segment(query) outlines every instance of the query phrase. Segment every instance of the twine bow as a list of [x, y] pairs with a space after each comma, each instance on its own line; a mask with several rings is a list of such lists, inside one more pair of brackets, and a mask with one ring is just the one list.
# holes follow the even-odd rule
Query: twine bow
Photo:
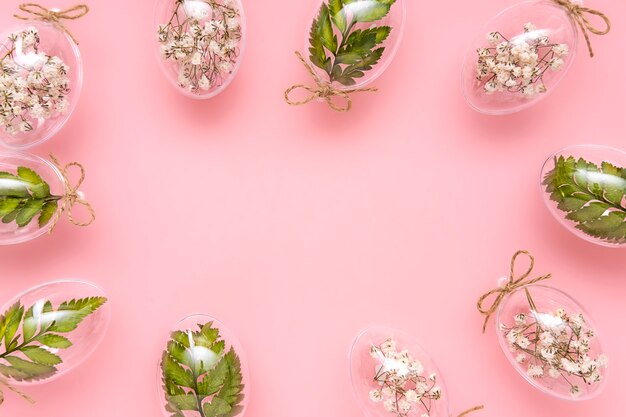
[[[533, 284], [551, 278], [551, 274], [541, 276], [531, 279], [527, 279], [530, 275], [534, 267], [534, 257], [528, 251], [520, 250], [514, 254], [511, 260], [510, 271], [507, 284], [503, 287], [492, 290], [481, 296], [477, 303], [477, 307], [480, 313], [486, 316], [483, 326], [483, 334], [485, 331], [489, 319], [495, 312], [503, 300], [505, 296], [513, 292], [521, 287]], [[515, 270], [515, 266], [517, 258], [522, 255], [526, 255], [530, 261], [527, 271], [518, 277], [516, 277]], [[483, 304], [491, 295], [497, 295], [490, 308], [485, 308]]]
[[[319, 98], [324, 99], [330, 108], [338, 112], [346, 112], [350, 111], [352, 104], [351, 94], [361, 92], [376, 92], [378, 88], [361, 88], [345, 90], [336, 89], [318, 75], [310, 64], [305, 60], [300, 52], [295, 53], [307, 70], [315, 82], [317, 86], [311, 86], [303, 84], [294, 85], [287, 89], [284, 94], [285, 101], [290, 105], [295, 106], [303, 105]], [[311, 93], [304, 100], [298, 101], [294, 101], [290, 99], [290, 95], [293, 91], [299, 89], [303, 89]], [[339, 96], [344, 101], [343, 105], [337, 105], [332, 99]]]
[[456, 417], [463, 417], [473, 412], [478, 411], [484, 409], [484, 406], [482, 405], [478, 406], [476, 406], [463, 412]]
[[15, 14], [14, 17], [21, 20], [38, 20], [52, 23], [68, 35], [77, 46], [78, 44], [76, 39], [65, 25], [62, 20], [76, 20], [86, 15], [89, 11], [88, 6], [84, 4], [78, 5], [65, 10], [58, 11], [48, 9], [36, 3], [24, 3], [18, 6], [21, 11], [27, 14], [26, 16]]
[[[50, 234], [58, 223], [63, 212], [67, 212], [69, 221], [74, 225], [83, 227], [88, 226], [94, 222], [96, 218], [95, 210], [83, 197], [79, 192], [79, 188], [82, 184], [85, 178], [85, 170], [83, 166], [76, 162], [69, 163], [62, 167], [53, 155], [49, 155], [51, 159], [60, 172], [64, 181], [65, 193], [62, 201], [61, 206], [52, 222], [52, 226], [49, 232]], [[82, 205], [86, 209], [90, 216], [88, 221], [84, 222], [80, 222], [75, 219], [73, 215], [73, 209], [76, 204]], [[77, 167], [80, 172], [79, 180], [73, 185], [69, 179], [68, 172], [71, 167]]]
[[[583, 34], [589, 51], [590, 57], [594, 57], [594, 53], [592, 47], [590, 39], [589, 32], [596, 35], [604, 35], [608, 34], [611, 28], [611, 24], [609, 18], [602, 12], [575, 4], [570, 0], [552, 0], [557, 4], [563, 7], [567, 10], [581, 30]], [[605, 24], [605, 30], [598, 30], [588, 19], [587, 15], [593, 15], [602, 19]]]
[[[36, 403], [33, 399], [10, 384], [4, 377], [0, 376], [0, 387], [4, 386], [5, 387], [21, 397], [32, 404]], [[0, 405], [3, 403], [4, 399], [4, 393], [3, 395], [1, 388], [0, 391]]]

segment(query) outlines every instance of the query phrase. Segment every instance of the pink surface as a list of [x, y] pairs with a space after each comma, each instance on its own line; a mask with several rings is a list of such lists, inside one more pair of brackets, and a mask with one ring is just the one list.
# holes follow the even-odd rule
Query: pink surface
[[[291, 51], [301, 48], [316, 2], [245, 1], [249, 35], [244, 64], [228, 91], [206, 103], [180, 97], [161, 74], [154, 57], [153, 1], [117, 2], [93, 0], [91, 14], [70, 26], [80, 41], [85, 64], [85, 84], [77, 112], [57, 137], [34, 151], [42, 156], [52, 151], [63, 161], [79, 160], [88, 168], [83, 190], [99, 214], [94, 226], [81, 230], [63, 221], [53, 235], [20, 246], [0, 248], [2, 301], [33, 285], [67, 276], [96, 282], [109, 294], [114, 311], [107, 339], [87, 363], [62, 379], [27, 391], [39, 400], [33, 407], [10, 394], [0, 416], [161, 416], [155, 385], [156, 366], [169, 328], [188, 313], [201, 312], [219, 318], [237, 334], [249, 360], [252, 394], [247, 416], [283, 417], [360, 416], [349, 382], [347, 352], [354, 335], [372, 323], [407, 329], [430, 353], [445, 375], [453, 412], [484, 402], [488, 408], [479, 416], [622, 417], [626, 367], [624, 251], [593, 246], [564, 230], [545, 208], [538, 187], [541, 164], [550, 153], [571, 143], [594, 142], [623, 147], [626, 127], [623, 41], [626, 35], [626, 5], [620, 2], [591, 2], [613, 18], [614, 29], [609, 36], [592, 38], [597, 57], [590, 60], [582, 49], [569, 75], [552, 95], [528, 111], [500, 119], [478, 115], [463, 103], [459, 74], [465, 46], [487, 20], [512, 1], [410, 3], [405, 40], [388, 72], [376, 82], [380, 93], [357, 95], [352, 113], [336, 115], [317, 102], [301, 109], [285, 106], [281, 93], [291, 83], [307, 81], [307, 74]], [[552, 399], [531, 388], [509, 365], [492, 330], [481, 336], [482, 317], [475, 310], [476, 299], [507, 272], [510, 256], [519, 248], [529, 249], [538, 257], [537, 272], [553, 272], [552, 284], [573, 295], [592, 312], [610, 356], [611, 379], [605, 393], [590, 402], [574, 404]], [[12, 24], [18, 0], [3, 1], [0, 26]]]

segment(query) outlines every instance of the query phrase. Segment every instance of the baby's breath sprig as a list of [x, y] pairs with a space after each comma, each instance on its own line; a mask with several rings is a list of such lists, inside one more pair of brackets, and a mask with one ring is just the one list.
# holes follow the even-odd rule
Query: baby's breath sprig
[[595, 332], [587, 323], [582, 313], [567, 312], [563, 307], [548, 313], [538, 311], [529, 289], [525, 288], [526, 294], [530, 309], [530, 314], [521, 312], [514, 316], [512, 326], [501, 325], [501, 330], [505, 336], [511, 351], [517, 353], [516, 361], [525, 366], [527, 375], [535, 379], [550, 378], [563, 380], [569, 385], [571, 397], [576, 397], [581, 394], [581, 384], [592, 385], [601, 382], [603, 374], [602, 370], [607, 367], [607, 357], [602, 354], [592, 357], [592, 341], [595, 337]]
[[[5, 52], [1, 54], [0, 63], [0, 127], [7, 133], [11, 135], [32, 131], [37, 125], [60, 114], [65, 114], [69, 108], [68, 96], [70, 92], [68, 74], [69, 68], [59, 56], [51, 56], [39, 50], [40, 39], [38, 30], [34, 27], [30, 27], [22, 31], [11, 34], [0, 48]], [[18, 61], [17, 53], [21, 56], [28, 57], [28, 65]]]
[[481, 48], [477, 50], [478, 57], [476, 71], [476, 80], [483, 85], [484, 92], [488, 94], [499, 92], [521, 93], [525, 97], [530, 98], [547, 91], [543, 79], [544, 73], [549, 70], [558, 71], [564, 66], [564, 59], [569, 53], [569, 45], [550, 42], [549, 36], [541, 32], [531, 23], [526, 23], [524, 27], [524, 35], [511, 40], [506, 38], [501, 32], [491, 32], [486, 36], [491, 47]]
[[429, 417], [433, 407], [433, 403], [441, 399], [441, 389], [437, 383], [438, 376], [434, 373], [426, 376], [424, 367], [420, 361], [412, 356], [407, 350], [397, 351], [396, 342], [390, 338], [380, 345], [370, 347], [370, 354], [376, 361], [376, 368], [374, 380], [380, 387], [373, 390], [368, 394], [373, 402], [382, 402], [385, 410], [399, 417], [405, 417], [412, 413], [417, 412], [424, 417]]
[[188, 2], [184, 0], [175, 0], [175, 6], [171, 16], [167, 23], [159, 25], [157, 33], [162, 58], [177, 64], [178, 76], [178, 85], [192, 93], [199, 94], [212, 88], [221, 86], [233, 70], [240, 54], [239, 44], [242, 36], [239, 10], [233, 0], [205, 0], [201, 2]]

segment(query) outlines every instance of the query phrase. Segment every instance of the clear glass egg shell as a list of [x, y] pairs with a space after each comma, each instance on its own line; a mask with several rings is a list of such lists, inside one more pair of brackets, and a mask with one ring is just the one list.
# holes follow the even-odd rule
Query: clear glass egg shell
[[[227, 415], [231, 417], [241, 417], [245, 415], [250, 397], [250, 382], [248, 366], [243, 349], [232, 331], [213, 317], [202, 314], [195, 314], [182, 319], [172, 328], [157, 368], [157, 392], [163, 415], [167, 417], [195, 417], [199, 415], [197, 406], [199, 402], [203, 407], [204, 415]], [[227, 388], [222, 379], [216, 377], [220, 372], [220, 368], [227, 363], [238, 365], [240, 370], [241, 384], [235, 384], [239, 389]], [[190, 379], [186, 382], [175, 375], [171, 379], [177, 382], [177, 387], [166, 388], [164, 378], [166, 366], [166, 357], [170, 367], [175, 367], [177, 373], [187, 374]], [[222, 408], [218, 414], [211, 414], [223, 406], [222, 395], [230, 391], [232, 408]], [[198, 394], [204, 382], [214, 382], [218, 381], [211, 390], [207, 391], [201, 400]], [[231, 376], [235, 374], [232, 368], [228, 368]]]
[[246, 35], [246, 23], [243, 4], [240, 0], [157, 0], [154, 17], [154, 34], [158, 62], [166, 78], [179, 92], [188, 97], [196, 99], [209, 99], [219, 94], [233, 81], [240, 67], [245, 47]]
[[[405, 0], [395, 0], [390, 6], [388, 13], [381, 19], [369, 21], [368, 17], [376, 17], [380, 8], [389, 7], [389, 2], [378, 0], [360, 0], [346, 1], [341, 9], [334, 11], [330, 8], [328, 0], [323, 0], [320, 6], [316, 7], [311, 26], [307, 28], [305, 39], [304, 55], [321, 79], [327, 81], [335, 88], [345, 90], [365, 87], [381, 76], [394, 59], [403, 38], [406, 18], [406, 5]], [[357, 53], [343, 54], [343, 58], [336, 59], [342, 54], [335, 56], [330, 52], [329, 45], [324, 45], [325, 54], [329, 61], [328, 65], [322, 65], [311, 51], [311, 36], [315, 31], [315, 22], [319, 22], [321, 14], [328, 17], [324, 19], [336, 40], [337, 52], [343, 49], [350, 39], [350, 34], [354, 37], [358, 30], [361, 35], [367, 30], [371, 31], [382, 31], [376, 36], [381, 36], [384, 27], [391, 28], [385, 39], [380, 41], [363, 43], [372, 47], [368, 50], [374, 51], [383, 48], [381, 57], [377, 62], [356, 72], [352, 72], [356, 77], [345, 77], [339, 76], [350, 72], [346, 71], [357, 62], [362, 62], [371, 58], [365, 58]], [[321, 35], [321, 31], [317, 31], [318, 39]], [[322, 12], [324, 7], [329, 12]], [[388, 6], [380, 6], [384, 2]]]
[[[50, 348], [37, 343], [34, 344], [62, 358], [62, 363], [55, 365], [57, 371], [51, 376], [36, 380], [20, 381], [11, 381], [12, 384], [21, 386], [30, 385], [37, 385], [49, 382], [62, 376], [78, 366], [88, 359], [100, 344], [106, 333], [110, 317], [110, 303], [107, 301], [96, 310], [84, 318], [73, 331], [58, 334], [70, 340], [72, 344], [69, 348], [64, 349]], [[27, 310], [32, 306], [35, 311], [44, 310], [40, 314], [34, 313], [33, 317], [37, 319], [37, 329], [41, 330], [41, 324], [57, 320], [63, 312], [55, 311], [45, 312], [44, 306], [47, 302], [51, 302], [54, 309], [58, 309], [61, 303], [79, 299], [95, 297], [106, 297], [103, 291], [94, 285], [86, 282], [71, 280], [46, 283], [32, 288], [17, 296], [2, 307], [1, 314], [3, 314], [18, 301]], [[13, 353], [10, 355], [26, 359], [22, 353]], [[0, 347], [0, 353], [6, 353], [6, 346]], [[8, 365], [5, 359], [0, 358], [0, 363]], [[23, 334], [21, 325], [17, 333]]]
[[559, 290], [547, 286], [531, 285], [517, 290], [506, 297], [498, 308], [496, 324], [498, 337], [502, 350], [514, 368], [532, 385], [541, 391], [552, 396], [567, 400], [587, 400], [599, 394], [605, 385], [607, 377], [607, 360], [595, 325], [590, 315], [572, 298]]
[[577, 145], [563, 149], [548, 158], [542, 168], [541, 179], [542, 195], [549, 210], [560, 223], [577, 236], [590, 242], [607, 247], [626, 247], [626, 153], [620, 149], [599, 145]]
[[578, 40], [577, 27], [564, 8], [549, 0], [539, 0], [519, 3], [503, 11], [490, 21], [470, 45], [465, 57], [462, 72], [462, 89], [467, 103], [478, 112], [493, 115], [502, 115], [517, 112], [533, 105], [548, 95], [566, 74], [575, 58]]
[[14, 111], [0, 116], [0, 144], [11, 149], [26, 149], [44, 142], [53, 137], [66, 123], [75, 109], [81, 92], [83, 77], [83, 63], [78, 47], [67, 34], [50, 23], [34, 21], [14, 26], [0, 35], [0, 60], [5, 79], [0, 84], [1, 90], [10, 91], [11, 95], [0, 98], [0, 108], [5, 107]]
[[393, 415], [400, 415], [408, 417], [420, 417], [426, 413], [431, 417], [449, 417], [448, 398], [442, 375], [430, 357], [410, 334], [403, 331], [383, 326], [370, 328], [358, 335], [352, 345], [349, 357], [350, 374], [354, 395], [361, 410], [367, 417], [389, 417]]
[[[60, 200], [64, 197], [64, 183], [62, 175], [53, 164], [35, 155], [10, 151], [0, 152], [0, 245], [8, 245], [22, 243], [36, 238], [48, 232], [52, 226], [61, 204]], [[43, 205], [25, 226], [21, 224], [19, 217], [9, 221], [13, 216], [16, 203], [18, 208], [26, 209], [26, 205], [32, 206], [34, 196], [47, 186], [35, 183], [39, 182], [31, 176], [33, 172], [48, 186], [49, 196], [37, 201], [41, 203], [50, 202], [52, 211], [47, 222], [42, 226], [40, 225], [41, 213], [43, 213]], [[27, 168], [25, 173], [19, 174], [23, 168]], [[35, 200], [34, 205], [38, 205]]]

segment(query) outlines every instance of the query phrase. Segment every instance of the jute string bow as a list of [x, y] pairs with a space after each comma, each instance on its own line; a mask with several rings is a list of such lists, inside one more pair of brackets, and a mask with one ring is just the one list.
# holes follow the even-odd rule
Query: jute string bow
[[467, 410], [458, 415], [457, 417], [463, 417], [473, 412], [478, 411], [484, 409], [484, 406], [480, 405]]
[[65, 10], [58, 11], [48, 9], [36, 3], [25, 3], [20, 5], [19, 4], [19, 9], [28, 15], [24, 16], [15, 14], [14, 17], [21, 20], [37, 20], [52, 23], [68, 35], [72, 39], [74, 43], [78, 45], [77, 41], [63, 22], [63, 20], [76, 20], [86, 15], [89, 11], [88, 6], [84, 4], [78, 5]]
[[[608, 34], [611, 28], [611, 24], [609, 18], [602, 12], [575, 4], [570, 0], [552, 0], [557, 4], [565, 8], [576, 23], [580, 28], [583, 34], [589, 51], [590, 57], [594, 57], [594, 53], [591, 44], [589, 33], [597, 35], [604, 35]], [[605, 25], [605, 30], [598, 30], [588, 19], [588, 15], [593, 15], [598, 17], [604, 21]]]
[[[317, 74], [314, 69], [304, 58], [300, 52], [295, 53], [307, 70], [316, 84], [316, 86], [311, 86], [303, 84], [294, 85], [287, 89], [284, 94], [285, 101], [290, 105], [295, 106], [303, 105], [319, 98], [324, 99], [330, 108], [339, 112], [346, 112], [350, 111], [352, 104], [351, 94], [361, 92], [376, 92], [378, 88], [361, 88], [345, 90], [336, 89]], [[306, 98], [300, 101], [291, 100], [290, 95], [293, 91], [299, 89], [304, 89], [310, 93]], [[343, 99], [342, 105], [337, 105], [333, 99], [337, 97]]]
[[[76, 162], [69, 163], [62, 167], [53, 155], [49, 155], [51, 159], [60, 172], [63, 178], [65, 191], [60, 208], [52, 222], [52, 226], [49, 232], [50, 234], [59, 221], [63, 212], [67, 212], [69, 221], [74, 225], [83, 227], [88, 226], [94, 222], [96, 218], [95, 211], [91, 205], [85, 201], [82, 195], [79, 191], [79, 188], [82, 184], [85, 178], [85, 170], [83, 166]], [[73, 215], [73, 209], [76, 204], [81, 205], [86, 209], [89, 214], [89, 219], [85, 222], [81, 222], [75, 219]], [[80, 174], [78, 181], [73, 185], [69, 178], [68, 172], [71, 167], [78, 167]]]
[[[505, 286], [492, 290], [481, 296], [477, 303], [477, 307], [480, 313], [486, 316], [483, 325], [483, 333], [484, 333], [490, 317], [495, 313], [505, 296], [524, 286], [530, 285], [551, 278], [551, 274], [545, 275], [530, 279], [528, 279], [534, 268], [534, 257], [528, 251], [520, 250], [514, 254], [511, 260], [509, 277]], [[526, 255], [529, 259], [530, 263], [527, 271], [518, 277], [515, 275], [515, 266], [517, 258], [522, 255]], [[483, 307], [486, 300], [494, 295], [496, 296], [491, 306], [487, 308]]]
[[[36, 403], [33, 399], [10, 384], [4, 377], [0, 376], [0, 388], [5, 387], [21, 397], [32, 404]], [[4, 393], [3, 395], [1, 388], [0, 391], [0, 405], [3, 403], [4, 399]]]

